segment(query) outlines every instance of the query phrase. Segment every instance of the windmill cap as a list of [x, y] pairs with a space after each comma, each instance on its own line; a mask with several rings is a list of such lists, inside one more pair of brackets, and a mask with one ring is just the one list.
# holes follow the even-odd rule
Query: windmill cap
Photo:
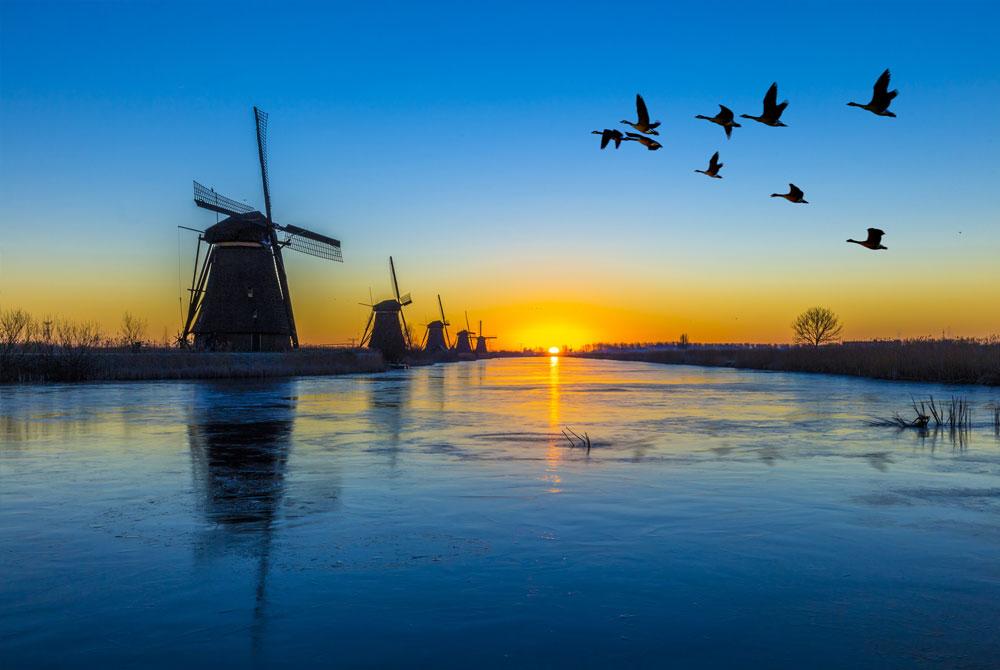
[[204, 234], [205, 241], [211, 244], [230, 242], [262, 242], [266, 240], [268, 232], [266, 220], [260, 212], [252, 212], [244, 215], [231, 216], [208, 228]]

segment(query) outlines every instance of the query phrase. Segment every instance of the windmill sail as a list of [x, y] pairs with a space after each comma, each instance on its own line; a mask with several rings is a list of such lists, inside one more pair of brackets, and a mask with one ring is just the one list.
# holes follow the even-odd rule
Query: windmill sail
[[249, 205], [237, 201], [222, 195], [194, 180], [194, 202], [200, 207], [214, 211], [229, 216], [235, 216], [252, 213], [256, 210]]
[[339, 262], [343, 261], [340, 241], [293, 225], [285, 225], [280, 228], [289, 235], [285, 243], [290, 249], [309, 255]]

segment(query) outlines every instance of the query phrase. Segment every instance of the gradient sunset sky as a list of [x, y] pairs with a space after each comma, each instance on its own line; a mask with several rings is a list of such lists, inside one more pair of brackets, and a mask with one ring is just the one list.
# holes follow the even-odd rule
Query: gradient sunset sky
[[[657, 3], [635, 6], [624, 3], [295, 3], [3, 2], [0, 13], [0, 306], [97, 321], [114, 330], [124, 310], [147, 317], [154, 338], [180, 329], [179, 293], [189, 285], [196, 237], [175, 227], [207, 228], [216, 218], [192, 203], [192, 178], [262, 208], [250, 106], [269, 111], [271, 184], [275, 218], [342, 239], [344, 265], [288, 252], [289, 279], [301, 338], [308, 343], [345, 343], [364, 328], [370, 286], [376, 299], [389, 296], [387, 257], [394, 255], [402, 289], [414, 295], [407, 319], [419, 325], [435, 317], [437, 292], [456, 323], [464, 309], [506, 348], [627, 340], [673, 340], [685, 331], [693, 341], [789, 341], [793, 316], [814, 304], [829, 306], [844, 318], [846, 339], [929, 335], [982, 336], [1000, 333], [1000, 191], [997, 166], [1000, 59], [995, 43], [1000, 7], [996, 2], [885, 2]], [[641, 91], [661, 129], [662, 151], [650, 152], [633, 143], [602, 152], [591, 132], [634, 117], [634, 94]], [[773, 80], [790, 103], [781, 129], [746, 121], [729, 142], [719, 127], [692, 118], [725, 104], [738, 113], [760, 113], [761, 97]], [[893, 74], [895, 120], [845, 106], [848, 100], [868, 101], [875, 78], [888, 66]], [[876, 253], [843, 242], [883, 227], [888, 251]], [[791, 182], [804, 188], [809, 206], [767, 197]], [[694, 174], [717, 149], [725, 165], [721, 181]]]

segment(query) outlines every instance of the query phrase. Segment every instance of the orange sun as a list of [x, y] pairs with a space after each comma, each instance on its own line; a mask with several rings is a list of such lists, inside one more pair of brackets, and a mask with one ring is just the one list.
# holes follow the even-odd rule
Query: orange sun
[[551, 346], [553, 347], [549, 347], [548, 352], [552, 355], [558, 355], [560, 352], [560, 348], [556, 346]]

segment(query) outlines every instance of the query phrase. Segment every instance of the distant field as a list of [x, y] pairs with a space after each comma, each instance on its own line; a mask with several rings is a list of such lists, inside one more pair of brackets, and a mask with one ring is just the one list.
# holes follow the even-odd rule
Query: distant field
[[805, 346], [788, 347], [764, 346], [726, 348], [703, 345], [685, 349], [679, 348], [648, 351], [600, 351], [572, 354], [584, 357], [619, 360], [629, 360], [668, 364], [681, 364], [779, 371], [809, 372], [847, 375], [880, 379], [966, 384], [1000, 385], [1000, 341], [952, 340], [913, 340], [907, 341], [849, 343], [817, 347]]

